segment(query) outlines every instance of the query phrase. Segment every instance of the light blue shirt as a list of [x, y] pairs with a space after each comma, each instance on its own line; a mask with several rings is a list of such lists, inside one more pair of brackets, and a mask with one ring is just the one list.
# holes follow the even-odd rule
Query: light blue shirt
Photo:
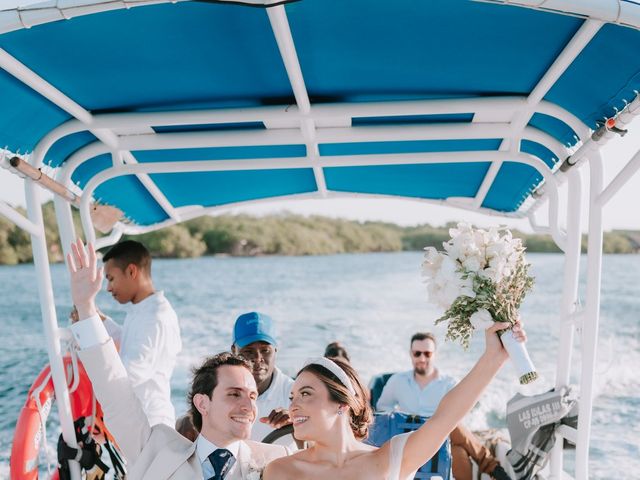
[[[215, 473], [212, 465], [208, 458], [210, 454], [219, 448], [214, 444], [201, 435], [199, 435], [196, 440], [196, 450], [203, 472], [203, 479], [206, 480], [213, 477]], [[226, 447], [225, 448], [231, 452], [236, 460], [237, 463], [239, 448], [239, 441], [235, 441]]]
[[453, 377], [446, 375], [440, 375], [438, 371], [436, 378], [430, 382], [423, 388], [416, 382], [413, 371], [409, 371], [394, 374], [390, 377], [383, 390], [376, 406], [378, 411], [389, 411], [398, 410], [406, 413], [428, 417], [432, 416], [445, 394], [455, 386], [457, 382]]

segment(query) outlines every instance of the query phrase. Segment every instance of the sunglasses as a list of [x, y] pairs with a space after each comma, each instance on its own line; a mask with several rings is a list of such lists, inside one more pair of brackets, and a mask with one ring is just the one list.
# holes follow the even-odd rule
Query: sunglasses
[[423, 355], [427, 358], [431, 358], [434, 352], [432, 351], [412, 351], [412, 354], [414, 358], [419, 358]]

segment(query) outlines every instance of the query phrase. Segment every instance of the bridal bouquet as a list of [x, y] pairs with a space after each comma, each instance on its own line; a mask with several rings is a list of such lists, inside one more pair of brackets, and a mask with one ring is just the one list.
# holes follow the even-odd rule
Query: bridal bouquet
[[[445, 309], [444, 315], [434, 323], [448, 322], [446, 339], [460, 341], [464, 348], [468, 348], [471, 336], [475, 330], [485, 330], [495, 321], [515, 323], [518, 318], [518, 309], [526, 294], [533, 287], [533, 278], [528, 275], [529, 264], [525, 262], [524, 248], [520, 239], [514, 239], [507, 228], [476, 229], [464, 223], [460, 223], [450, 230], [451, 239], [443, 244], [445, 252], [438, 252], [434, 247], [427, 247], [422, 272], [426, 280], [430, 300]], [[501, 340], [517, 369], [521, 385], [529, 383], [539, 377], [524, 345], [514, 339], [510, 329], [501, 333]]]

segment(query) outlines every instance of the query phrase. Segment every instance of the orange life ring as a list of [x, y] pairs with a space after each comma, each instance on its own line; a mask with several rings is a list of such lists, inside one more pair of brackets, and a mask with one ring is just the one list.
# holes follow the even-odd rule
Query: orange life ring
[[[16, 425], [10, 459], [10, 480], [38, 480], [38, 457], [43, 435], [42, 425], [47, 419], [55, 398], [53, 383], [50, 373], [50, 367], [48, 364], [39, 374], [30, 389], [25, 404], [22, 409]], [[70, 393], [71, 410], [74, 421], [81, 417], [91, 417], [95, 414], [97, 419], [102, 419], [102, 410], [96, 401], [94, 410], [94, 397], [91, 383], [81, 363], [77, 362], [78, 379], [74, 378], [73, 362], [70, 356], [64, 356], [63, 361], [68, 385], [77, 386]], [[57, 480], [58, 474], [56, 469], [51, 478]], [[100, 425], [105, 432], [104, 425]], [[39, 409], [42, 413], [42, 420]]]

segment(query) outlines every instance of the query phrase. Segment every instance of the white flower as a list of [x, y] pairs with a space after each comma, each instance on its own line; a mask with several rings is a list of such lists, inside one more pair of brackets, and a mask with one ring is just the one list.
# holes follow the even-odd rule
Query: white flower
[[502, 241], [497, 242], [488, 244], [486, 250], [486, 255], [490, 262], [493, 259], [505, 259], [512, 253], [512, 249], [510, 244], [506, 242]]
[[422, 272], [423, 276], [430, 278], [436, 277], [440, 269], [441, 264], [444, 258], [444, 255], [438, 252], [434, 247], [428, 247], [424, 249], [426, 252], [424, 261], [422, 265]]
[[243, 476], [243, 480], [261, 480], [263, 471], [266, 464], [266, 460], [263, 456], [259, 458], [253, 458], [248, 462], [243, 464], [242, 472], [247, 472]]
[[458, 267], [457, 263], [448, 256], [444, 256], [441, 263], [438, 275], [438, 277], [444, 281], [453, 281], [458, 278], [457, 267]]
[[466, 257], [462, 264], [465, 269], [470, 272], [477, 272], [485, 267], [479, 255], [470, 256]]
[[484, 330], [492, 326], [494, 322], [492, 317], [489, 311], [485, 309], [480, 309], [473, 313], [470, 318], [470, 322], [475, 330]]

